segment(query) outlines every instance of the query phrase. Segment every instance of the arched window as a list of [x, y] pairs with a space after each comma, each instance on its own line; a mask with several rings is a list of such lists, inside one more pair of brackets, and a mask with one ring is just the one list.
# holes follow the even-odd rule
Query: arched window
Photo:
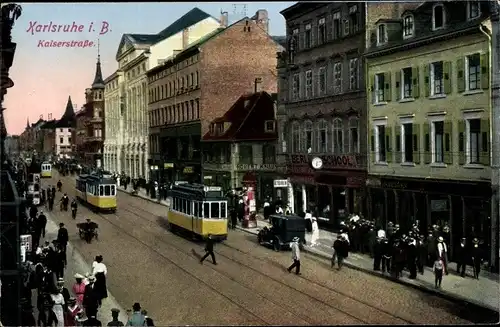
[[296, 121], [294, 121], [291, 126], [292, 126], [292, 152], [299, 152], [300, 150], [300, 124]]
[[302, 150], [308, 153], [311, 153], [313, 149], [313, 125], [311, 121], [307, 121], [305, 122], [304, 123], [303, 144]]
[[441, 29], [445, 26], [446, 20], [445, 12], [444, 7], [442, 4], [435, 4], [433, 7], [432, 26], [433, 30]]
[[349, 120], [349, 152], [352, 153], [359, 153], [360, 149], [359, 148], [359, 119], [355, 117], [354, 117]]
[[328, 126], [326, 120], [322, 119], [317, 124], [317, 149], [318, 153], [326, 153], [328, 150], [328, 137], [327, 139], [328, 132], [327, 134]]
[[333, 148], [333, 153], [338, 154], [342, 154], [343, 152], [343, 133], [344, 135], [343, 127], [343, 123], [341, 119], [340, 118], [336, 118], [333, 122], [333, 136], [332, 140]]

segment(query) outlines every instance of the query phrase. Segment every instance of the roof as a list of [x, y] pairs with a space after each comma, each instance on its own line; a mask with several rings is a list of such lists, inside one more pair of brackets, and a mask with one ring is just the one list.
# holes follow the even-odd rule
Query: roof
[[55, 129], [56, 127], [56, 123], [58, 122], [54, 119], [50, 121], [46, 121], [44, 125], [40, 127], [42, 128], [40, 129]]
[[133, 42], [139, 44], [153, 44], [157, 38], [157, 35], [155, 34], [124, 34]]
[[71, 99], [69, 95], [65, 111], [63, 115], [60, 120], [56, 123], [56, 127], [74, 127], [75, 118], [75, 114], [73, 106]]
[[96, 65], [96, 70], [94, 80], [92, 84], [92, 88], [95, 89], [104, 89], [105, 87], [104, 81], [102, 75], [101, 65], [100, 60], [100, 55], [98, 55], [98, 57]]
[[163, 30], [157, 34], [157, 38], [154, 42], [157, 43], [172, 36], [193, 25], [203, 20], [212, 16], [196, 7], [195, 7], [178, 19], [173, 23]]

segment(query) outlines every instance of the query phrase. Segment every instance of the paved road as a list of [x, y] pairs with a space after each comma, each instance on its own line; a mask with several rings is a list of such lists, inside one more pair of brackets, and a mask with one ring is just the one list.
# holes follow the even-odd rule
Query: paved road
[[[141, 302], [158, 325], [185, 324], [313, 325], [324, 324], [466, 324], [472, 322], [459, 313], [467, 311], [450, 302], [358, 271], [347, 269], [340, 271], [330, 269], [328, 262], [306, 254], [302, 254], [303, 272], [302, 277], [287, 273], [284, 268], [291, 263], [290, 253], [282, 252], [278, 253], [258, 245], [252, 235], [236, 231], [232, 232], [225, 243], [215, 246], [219, 264], [215, 266], [208, 261], [201, 265], [195, 252], [200, 253], [204, 246], [170, 233], [165, 228], [166, 207], [123, 193], [118, 193], [118, 213], [103, 215], [95, 214], [80, 205], [77, 222], [89, 218], [99, 224], [99, 240], [90, 244], [84, 244], [78, 237], [75, 224], [69, 212], [54, 211], [52, 216], [66, 224], [70, 233], [70, 240], [89, 263], [98, 254], [102, 254], [108, 267], [108, 287], [123, 307], [128, 308], [135, 301]], [[69, 178], [62, 178], [64, 191], [72, 198], [74, 182]], [[57, 175], [49, 182], [56, 184]]]

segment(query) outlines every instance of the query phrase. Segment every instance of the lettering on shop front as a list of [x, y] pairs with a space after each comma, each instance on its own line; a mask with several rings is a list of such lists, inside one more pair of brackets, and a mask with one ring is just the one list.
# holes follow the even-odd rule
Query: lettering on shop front
[[407, 189], [408, 187], [407, 183], [396, 181], [384, 181], [382, 184], [382, 188], [393, 189]]
[[[319, 157], [323, 160], [323, 169], [328, 168], [358, 168], [357, 160], [356, 156], [352, 155], [324, 155]], [[297, 154], [292, 154], [287, 157], [288, 164], [295, 165], [309, 165], [313, 157], [309, 155]]]
[[237, 170], [244, 171], [273, 171], [276, 169], [276, 165], [274, 164], [238, 164], [237, 166]]

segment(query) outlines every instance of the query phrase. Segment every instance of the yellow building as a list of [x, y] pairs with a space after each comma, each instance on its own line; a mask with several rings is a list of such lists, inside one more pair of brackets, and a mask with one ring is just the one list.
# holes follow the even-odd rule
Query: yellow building
[[368, 187], [369, 215], [383, 226], [389, 221], [399, 224], [404, 231], [418, 220], [421, 233], [426, 233], [429, 225], [450, 226], [449, 245], [459, 244], [461, 237], [478, 237], [488, 244], [490, 239], [488, 231], [491, 192], [490, 177], [490, 155], [491, 135], [490, 128], [491, 106], [490, 75], [490, 39], [491, 31], [487, 4], [472, 2], [426, 2], [412, 11], [405, 11], [400, 20], [380, 20], [376, 25], [366, 54], [368, 85], [368, 116], [370, 153]]

